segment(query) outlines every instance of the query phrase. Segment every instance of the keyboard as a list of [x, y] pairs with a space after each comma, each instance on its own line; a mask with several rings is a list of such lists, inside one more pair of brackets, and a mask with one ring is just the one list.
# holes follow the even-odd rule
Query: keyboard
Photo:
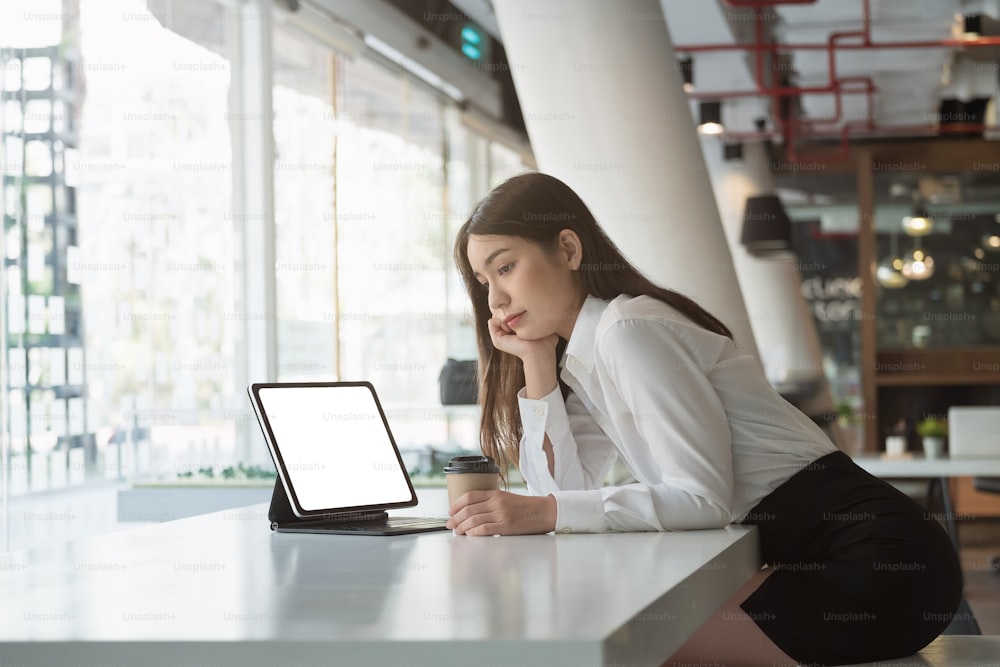
[[357, 524], [338, 525], [334, 524], [316, 527], [318, 530], [342, 532], [362, 532], [392, 531], [396, 529], [426, 529], [440, 528], [444, 526], [446, 519], [433, 519], [414, 517], [390, 517], [389, 519]]
[[431, 527], [440, 525], [448, 520], [446, 519], [436, 519], [417, 517], [389, 517], [387, 524], [394, 527], [398, 526], [413, 527]]
[[438, 519], [422, 517], [388, 517], [390, 518], [356, 523], [333, 523], [307, 522], [279, 527], [277, 523], [272, 523], [271, 529], [281, 532], [294, 532], [340, 534], [366, 534], [385, 535], [446, 530], [446, 519], [442, 518]]

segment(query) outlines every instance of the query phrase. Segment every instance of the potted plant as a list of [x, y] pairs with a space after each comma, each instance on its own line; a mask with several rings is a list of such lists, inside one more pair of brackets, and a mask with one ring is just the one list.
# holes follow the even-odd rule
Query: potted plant
[[836, 404], [837, 421], [843, 441], [842, 448], [848, 455], [853, 457], [863, 453], [863, 421], [860, 414], [856, 413], [851, 403], [843, 400]]
[[853, 409], [850, 403], [846, 401], [839, 401], [836, 406], [836, 410], [838, 417], [838, 421], [843, 427], [853, 421], [854, 415]]
[[916, 432], [921, 437], [924, 453], [927, 458], [937, 458], [943, 455], [944, 448], [944, 442], [948, 432], [947, 420], [934, 417], [928, 417], [916, 423]]

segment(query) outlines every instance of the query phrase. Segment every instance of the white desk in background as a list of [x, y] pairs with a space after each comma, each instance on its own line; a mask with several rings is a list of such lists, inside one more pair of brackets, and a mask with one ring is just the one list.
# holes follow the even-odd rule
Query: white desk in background
[[[295, 665], [465, 666], [470, 665], [658, 665], [761, 567], [756, 529], [736, 526], [718, 530], [666, 533], [572, 534], [477, 538], [444, 532], [392, 537], [279, 534], [268, 531], [267, 505], [253, 505], [34, 550], [0, 554], [0, 665], [102, 664]], [[394, 512], [400, 515], [425, 515], [423, 506]]]
[[929, 478], [926, 502], [927, 511], [932, 511], [935, 490], [941, 495], [945, 523], [950, 536], [957, 549], [959, 545], [954, 507], [950, 491], [949, 478], [954, 477], [977, 476], [1000, 477], [1000, 458], [966, 459], [951, 459], [946, 457], [933, 459], [926, 459], [921, 456], [884, 458], [873, 456], [854, 456], [854, 462], [876, 477], [885, 478]]

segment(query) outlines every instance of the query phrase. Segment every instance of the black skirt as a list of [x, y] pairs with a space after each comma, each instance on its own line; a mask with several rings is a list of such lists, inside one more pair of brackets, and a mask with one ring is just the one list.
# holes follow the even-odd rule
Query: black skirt
[[758, 526], [763, 560], [775, 570], [740, 606], [783, 652], [803, 664], [838, 665], [885, 660], [911, 655], [930, 643], [950, 622], [961, 600], [963, 581], [959, 558], [945, 530], [924, 508], [887, 483], [867, 473], [840, 451], [821, 457], [790, 478], [760, 502], [741, 523]]

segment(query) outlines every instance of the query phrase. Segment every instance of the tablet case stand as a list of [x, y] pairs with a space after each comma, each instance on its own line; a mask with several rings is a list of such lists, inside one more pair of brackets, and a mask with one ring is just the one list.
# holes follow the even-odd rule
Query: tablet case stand
[[368, 521], [384, 521], [388, 519], [388, 513], [383, 510], [378, 510], [366, 512], [362, 511], [323, 514], [308, 518], [302, 518], [295, 515], [280, 479], [276, 479], [268, 514], [271, 530], [275, 531], [280, 528], [294, 526], [312, 526], [335, 525], [345, 523], [354, 523]]

